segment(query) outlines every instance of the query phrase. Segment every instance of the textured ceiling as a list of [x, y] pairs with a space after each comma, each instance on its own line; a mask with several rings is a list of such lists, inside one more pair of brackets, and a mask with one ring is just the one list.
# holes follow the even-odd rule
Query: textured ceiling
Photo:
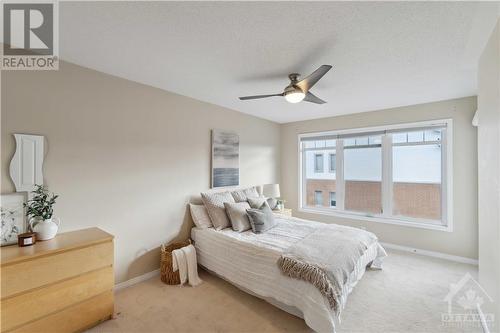
[[[476, 94], [476, 66], [479, 55], [498, 17], [498, 3], [442, 2], [218, 2], [60, 2], [60, 54], [62, 59], [107, 73], [281, 123], [420, 103], [472, 95]], [[296, 72], [306, 75], [322, 64], [330, 64], [334, 67], [311, 91], [328, 102], [324, 106], [307, 103], [290, 104], [280, 97], [251, 101], [239, 101], [238, 96], [281, 92], [288, 83], [287, 74]]]

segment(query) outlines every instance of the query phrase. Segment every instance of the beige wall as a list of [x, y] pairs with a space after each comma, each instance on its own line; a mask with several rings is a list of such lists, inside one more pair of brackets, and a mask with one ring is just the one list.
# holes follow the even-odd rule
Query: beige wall
[[[287, 201], [287, 206], [293, 209], [296, 215], [304, 218], [320, 220], [324, 222], [335, 223], [364, 227], [368, 230], [373, 231], [384, 242], [477, 259], [478, 255], [477, 224], [477, 137], [476, 129], [470, 124], [476, 109], [476, 97], [459, 99], [384, 110], [308, 121], [304, 121], [285, 124], [281, 128], [281, 163], [283, 167], [281, 173], [281, 194]], [[298, 202], [298, 174], [297, 137], [299, 133], [366, 127], [446, 118], [453, 118], [454, 175], [454, 205], [453, 209], [454, 221], [454, 232], [435, 231], [423, 229], [321, 215], [297, 212]]]
[[186, 208], [190, 196], [208, 188], [210, 183], [210, 129], [217, 128], [234, 130], [240, 134], [240, 167], [242, 184], [257, 184], [279, 182], [279, 125], [274, 123], [185, 97], [66, 63], [62, 63], [59, 71], [2, 72], [1, 155], [1, 192], [6, 194], [15, 190], [8, 174], [8, 166], [14, 151], [13, 133], [39, 134], [46, 136], [46, 154], [44, 166], [44, 179], [49, 188], [61, 195], [56, 206], [56, 213], [62, 220], [62, 232], [97, 225], [116, 236], [115, 249], [116, 281], [120, 282], [156, 269], [159, 264], [159, 245], [177, 236], [187, 238], [189, 220]]
[[495, 313], [496, 325], [490, 329], [497, 332], [500, 330], [500, 204], [500, 96], [500, 19], [480, 59], [478, 70], [478, 116], [479, 120], [478, 135], [479, 199], [479, 278], [481, 284], [496, 302], [496, 311], [493, 304], [485, 302], [483, 310], [486, 313]]

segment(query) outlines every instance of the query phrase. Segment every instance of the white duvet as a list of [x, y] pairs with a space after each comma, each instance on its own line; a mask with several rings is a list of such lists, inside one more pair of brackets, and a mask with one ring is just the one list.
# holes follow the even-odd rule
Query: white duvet
[[[227, 229], [217, 231], [212, 228], [207, 229], [193, 228], [191, 234], [197, 251], [198, 263], [204, 267], [244, 290], [264, 299], [295, 315], [301, 316], [312, 329], [319, 332], [335, 332], [335, 325], [339, 320], [331, 309], [325, 297], [310, 283], [300, 280], [290, 278], [282, 274], [277, 264], [278, 259], [284, 250], [307, 235], [319, 225], [319, 223], [276, 214], [277, 226], [262, 234], [255, 234], [251, 231], [240, 233]], [[350, 291], [364, 273], [366, 266], [371, 262], [373, 267], [380, 268], [382, 258], [387, 255], [378, 242], [370, 246], [359, 260], [348, 284]]]

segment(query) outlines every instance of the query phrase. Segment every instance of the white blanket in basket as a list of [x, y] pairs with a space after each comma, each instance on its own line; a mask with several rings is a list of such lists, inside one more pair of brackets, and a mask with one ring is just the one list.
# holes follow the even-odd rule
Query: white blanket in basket
[[196, 251], [193, 245], [189, 245], [179, 249], [172, 251], [172, 264], [174, 272], [179, 270], [180, 280], [181, 287], [186, 281], [193, 287], [198, 285], [203, 281], [198, 277], [197, 266]]

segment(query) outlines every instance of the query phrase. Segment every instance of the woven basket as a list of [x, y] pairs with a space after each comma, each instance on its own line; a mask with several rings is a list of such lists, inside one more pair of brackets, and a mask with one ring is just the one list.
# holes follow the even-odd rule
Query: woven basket
[[161, 280], [165, 283], [171, 285], [175, 285], [180, 284], [180, 280], [179, 271], [173, 272], [172, 263], [172, 251], [187, 246], [192, 242], [188, 241], [169, 244], [170, 245], [161, 245], [161, 257], [160, 264], [161, 276]]

